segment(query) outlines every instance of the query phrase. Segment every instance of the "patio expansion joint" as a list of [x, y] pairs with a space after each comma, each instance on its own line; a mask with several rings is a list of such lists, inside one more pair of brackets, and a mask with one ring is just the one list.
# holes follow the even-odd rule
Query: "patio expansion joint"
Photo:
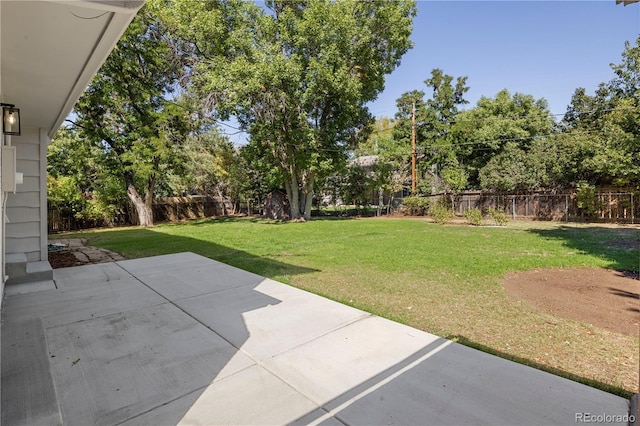
[[339, 325], [323, 333], [317, 335], [290, 348], [285, 349], [271, 356], [270, 358], [275, 358], [282, 354], [296, 349], [304, 346], [316, 340], [328, 335], [357, 323], [363, 320], [370, 318], [375, 317], [375, 315], [362, 311], [362, 315], [355, 318]]
[[332, 417], [348, 426], [347, 420], [340, 416], [340, 412], [354, 403], [366, 397], [409, 371], [453, 343], [452, 341], [440, 338], [432, 343], [435, 347], [398, 369], [378, 379], [372, 384], [334, 408], [324, 407], [329, 404], [322, 404], [322, 409], [327, 413], [309, 424], [311, 425], [318, 425], [327, 419]]
[[[172, 305], [177, 309], [182, 312], [190, 318], [200, 324], [220, 338], [234, 348], [246, 354], [246, 353], [239, 348], [235, 345], [228, 339], [223, 336], [207, 325], [178, 305], [172, 300], [168, 298], [147, 284], [139, 278], [128, 271], [117, 262], [115, 264], [126, 272], [132, 275], [133, 278], [147, 288], [154, 292], [168, 303]], [[251, 359], [255, 361], [253, 357], [250, 356]]]
[[[288, 380], [280, 376], [268, 366], [268, 364], [246, 352], [240, 349], [239, 349], [255, 362], [255, 364], [284, 383], [294, 391], [310, 401], [320, 410], [326, 413], [321, 417], [324, 419], [333, 415], [320, 403], [316, 401], [302, 390]], [[283, 354], [294, 350], [304, 346], [316, 340], [345, 328], [357, 323], [368, 318], [374, 317], [374, 315], [363, 311], [363, 315], [342, 324], [324, 333], [318, 335], [306, 341], [292, 347], [279, 352], [267, 358], [269, 359], [273, 359]], [[341, 422], [348, 426], [347, 424], [342, 421]]]
[[[325, 419], [334, 415], [321, 404], [315, 401], [303, 391], [289, 381], [280, 376], [267, 365], [264, 361], [230, 342], [210, 327], [200, 321], [182, 309], [178, 307], [180, 310], [212, 332], [223, 339], [235, 349], [249, 358], [253, 363], [233, 373], [192, 390], [135, 415], [113, 425], [118, 426], [126, 423], [134, 419], [145, 415], [161, 407], [165, 406], [190, 395], [203, 391], [215, 383], [221, 383], [243, 373], [250, 368], [258, 367], [278, 380], [314, 405], [316, 410], [320, 410], [324, 413], [320, 418]], [[375, 316], [364, 312], [363, 315], [299, 344], [268, 357], [269, 360], [289, 351], [299, 348], [311, 342], [368, 318]], [[342, 420], [334, 419], [345, 425], [350, 426]]]
[[[118, 424], [119, 425], [127, 422], [134, 418], [139, 417], [191, 394], [202, 391], [215, 382], [223, 382], [253, 367], [257, 367], [263, 370], [283, 383], [295, 392], [307, 400], [324, 413], [320, 418], [324, 420], [335, 415], [334, 410], [329, 411], [320, 403], [315, 400], [288, 380], [278, 375], [277, 372], [272, 370], [265, 361], [279, 356], [290, 351], [297, 349], [325, 336], [329, 335], [366, 319], [375, 317], [375, 315], [361, 310], [361, 315], [306, 340], [298, 344], [274, 354], [263, 360], [255, 356], [238, 346], [190, 313], [176, 304], [178, 300], [174, 301], [168, 298], [147, 284], [135, 275], [131, 274], [133, 278], [171, 304], [190, 318], [200, 324], [230, 345], [232, 347], [249, 358], [253, 364], [239, 370], [230, 375], [200, 387], [150, 409]], [[344, 421], [334, 417], [334, 419], [348, 426]], [[114, 263], [119, 267], [129, 273], [131, 273], [117, 263]]]
[[183, 394], [177, 396], [173, 398], [162, 403], [152, 407], [142, 412], [136, 414], [123, 420], [113, 424], [113, 426], [119, 426], [127, 423], [137, 418], [141, 417], [150, 413], [159, 408], [166, 406], [190, 395], [200, 392], [200, 393], [212, 384], [218, 381], [222, 381], [229, 377], [231, 377], [251, 367], [252, 366], [248, 366], [234, 373], [229, 376], [219, 380], [215, 380], [211, 383], [207, 384], [191, 390]]

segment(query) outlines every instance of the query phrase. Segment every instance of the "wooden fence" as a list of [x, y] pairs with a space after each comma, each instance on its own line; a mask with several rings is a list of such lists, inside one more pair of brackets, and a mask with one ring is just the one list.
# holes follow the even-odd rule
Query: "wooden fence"
[[[235, 213], [235, 205], [231, 200], [200, 196], [192, 196], [190, 197], [173, 197], [159, 198], [154, 201], [153, 208], [154, 221], [160, 222], [165, 221], [175, 221], [208, 217], [228, 215]], [[119, 213], [113, 220], [108, 222], [103, 220], [89, 221], [76, 218], [57, 209], [48, 208], [48, 233], [55, 233], [99, 227], [134, 225], [139, 223], [137, 215], [132, 205], [127, 205], [125, 210]]]
[[160, 198], [154, 201], [153, 209], [154, 217], [154, 221], [175, 221], [217, 216], [223, 216], [230, 215], [235, 213], [235, 205], [229, 198], [219, 198], [200, 196], [192, 196], [188, 197], [170, 197]]
[[[640, 215], [640, 205], [639, 194], [630, 191], [610, 190], [612, 191], [600, 190], [596, 196], [596, 203], [597, 213], [587, 216], [578, 206], [576, 194], [571, 192], [557, 193], [501, 194], [474, 192], [467, 192], [454, 196], [453, 208], [456, 214], [461, 216], [466, 211], [472, 208], [477, 208], [485, 212], [490, 208], [501, 209], [514, 220], [521, 219], [581, 222], [588, 221], [593, 222], [638, 223]], [[429, 196], [431, 202], [435, 201], [443, 195]]]
[[124, 226], [129, 225], [132, 223], [131, 219], [132, 215], [135, 216], [132, 206], [128, 211], [121, 212], [109, 221], [101, 220], [89, 220], [76, 218], [71, 214], [69, 214], [54, 208], [49, 208], [47, 217], [48, 231], [50, 234], [63, 232], [74, 231], [85, 229], [101, 227]]
[[[621, 190], [600, 190], [597, 194], [598, 213], [587, 217], [579, 207], [576, 196], [574, 192], [553, 193], [503, 194], [476, 192], [465, 192], [454, 197], [453, 207], [456, 214], [462, 216], [467, 209], [478, 208], [485, 212], [490, 208], [496, 208], [504, 211], [514, 220], [520, 219], [583, 222], [640, 223], [640, 193]], [[200, 196], [170, 197], [157, 199], [153, 206], [154, 220], [158, 222], [165, 221], [175, 221], [234, 214], [237, 210], [248, 214], [262, 213], [262, 206], [247, 204], [241, 205], [238, 210], [232, 200]], [[104, 226], [137, 225], [138, 219], [133, 208], [129, 205], [126, 210], [120, 213], [112, 222], [80, 220], [54, 209], [48, 210], [48, 233], [55, 233]], [[444, 195], [440, 194], [428, 197], [432, 203]]]

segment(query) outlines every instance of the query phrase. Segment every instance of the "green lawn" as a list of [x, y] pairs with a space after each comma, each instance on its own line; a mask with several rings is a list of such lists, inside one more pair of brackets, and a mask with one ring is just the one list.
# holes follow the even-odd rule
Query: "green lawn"
[[550, 267], [596, 267], [638, 271], [639, 249], [629, 247], [640, 238], [640, 229], [605, 226], [582, 226], [533, 222], [511, 223], [506, 227], [441, 226], [418, 219], [320, 219], [305, 223], [285, 223], [249, 218], [224, 218], [160, 226], [150, 229], [129, 228], [81, 233], [91, 244], [113, 250], [131, 258], [186, 251], [194, 252], [328, 297], [379, 315], [510, 358], [598, 386], [623, 395], [637, 391], [638, 363], [638, 338], [621, 335], [586, 324], [554, 316], [506, 297], [501, 282], [505, 272]]

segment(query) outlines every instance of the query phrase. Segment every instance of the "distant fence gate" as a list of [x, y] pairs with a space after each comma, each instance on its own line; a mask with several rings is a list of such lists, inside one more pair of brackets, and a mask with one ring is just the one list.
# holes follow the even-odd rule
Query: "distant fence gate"
[[[597, 193], [596, 199], [597, 213], [589, 216], [585, 215], [583, 210], [579, 208], [576, 193], [540, 193], [518, 194], [501, 194], [477, 192], [467, 192], [456, 195], [453, 200], [453, 208], [456, 214], [462, 216], [466, 210], [477, 208], [485, 212], [490, 208], [501, 209], [514, 220], [519, 219], [547, 220], [556, 221], [583, 221], [600, 222], [637, 223], [640, 215], [640, 202], [638, 193], [627, 191], [601, 191]], [[428, 197], [432, 202], [443, 196], [443, 194]]]

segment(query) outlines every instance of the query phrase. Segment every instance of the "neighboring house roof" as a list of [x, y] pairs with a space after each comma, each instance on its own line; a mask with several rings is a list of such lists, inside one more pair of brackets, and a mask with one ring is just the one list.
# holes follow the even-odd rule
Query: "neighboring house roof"
[[616, 4], [621, 4], [621, 3], [625, 5], [626, 6], [630, 4], [636, 3], [640, 1], [640, 0], [616, 0]]
[[13, 1], [2, 0], [0, 4], [0, 98], [2, 102], [14, 104], [21, 110], [22, 127], [45, 128], [49, 136], [53, 136], [119, 39], [139, 9], [144, 4], [144, 0], [129, 0], [111, 1], [107, 0], [51, 1]]

